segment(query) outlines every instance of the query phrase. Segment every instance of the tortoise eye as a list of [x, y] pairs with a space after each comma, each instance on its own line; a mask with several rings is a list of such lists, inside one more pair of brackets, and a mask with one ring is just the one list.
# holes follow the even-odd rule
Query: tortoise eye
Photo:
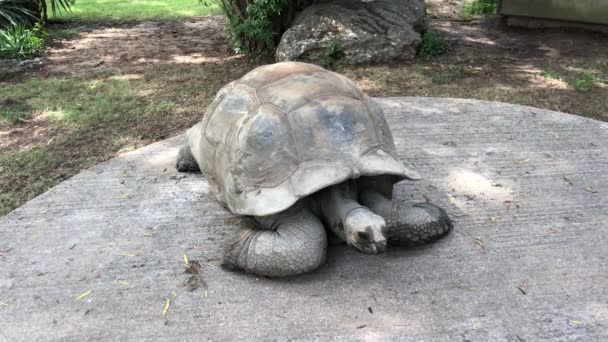
[[369, 234], [366, 232], [358, 232], [357, 235], [358, 233], [358, 238], [362, 240], [369, 240], [370, 238]]

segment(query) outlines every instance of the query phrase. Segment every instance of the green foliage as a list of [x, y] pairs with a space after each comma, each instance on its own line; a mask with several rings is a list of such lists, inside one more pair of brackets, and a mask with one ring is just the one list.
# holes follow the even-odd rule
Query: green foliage
[[35, 19], [35, 13], [28, 9], [28, 5], [27, 0], [0, 0], [0, 29], [4, 26], [15, 25], [19, 23], [27, 22]]
[[0, 120], [1, 120], [12, 123], [16, 123], [25, 116], [25, 113], [8, 108], [2, 108], [0, 111]]
[[344, 55], [342, 51], [340, 46], [337, 41], [331, 41], [328, 45], [325, 52], [324, 61], [325, 66], [330, 69], [333, 69], [339, 61]]
[[0, 31], [0, 59], [26, 59], [34, 57], [40, 54], [44, 43], [40, 37], [41, 31], [41, 24], [36, 24], [33, 29], [29, 29], [23, 24], [19, 23], [11, 26], [5, 30]]
[[498, 0], [474, 0], [464, 5], [463, 10], [464, 13], [470, 15], [479, 15], [496, 14], [498, 7]]
[[[287, 0], [247, 0], [243, 1], [229, 0], [208, 0], [212, 3], [218, 5], [228, 18], [232, 41], [235, 48], [236, 52], [252, 53], [253, 52], [270, 52], [274, 50], [277, 37], [281, 32], [277, 32], [274, 23], [276, 18], [280, 17], [282, 12], [290, 2]], [[202, 0], [203, 4], [208, 5], [206, 0]]]
[[588, 72], [582, 73], [582, 75], [568, 79], [567, 83], [574, 88], [576, 92], [580, 93], [584, 93], [589, 91], [597, 81], [597, 77], [592, 74]]
[[418, 55], [426, 59], [428, 59], [439, 56], [445, 54], [448, 50], [448, 44], [438, 35], [432, 31], [428, 31], [423, 34], [422, 38], [422, 42], [418, 50]]

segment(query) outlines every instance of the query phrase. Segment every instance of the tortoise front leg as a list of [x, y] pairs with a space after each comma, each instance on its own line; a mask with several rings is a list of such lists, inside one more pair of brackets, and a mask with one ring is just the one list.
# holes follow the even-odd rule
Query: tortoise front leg
[[190, 147], [187, 145], [181, 148], [178, 153], [176, 163], [176, 168], [178, 172], [196, 172], [200, 171], [200, 169], [190, 150]]
[[224, 246], [223, 266], [230, 269], [237, 269], [263, 276], [276, 277], [282, 277], [300, 274], [314, 270], [325, 261], [327, 246], [327, 238], [325, 230], [319, 219], [307, 208], [301, 204], [297, 204], [285, 211], [274, 215], [262, 217], [255, 217], [258, 225], [241, 228], [239, 232]]
[[388, 229], [388, 241], [389, 245], [414, 245], [432, 242], [442, 237], [448, 233], [453, 229], [453, 223], [445, 211], [439, 207], [428, 203], [418, 203], [411, 206], [393, 201], [372, 188], [366, 188], [360, 194], [360, 202], [377, 214], [381, 216], [386, 220]]

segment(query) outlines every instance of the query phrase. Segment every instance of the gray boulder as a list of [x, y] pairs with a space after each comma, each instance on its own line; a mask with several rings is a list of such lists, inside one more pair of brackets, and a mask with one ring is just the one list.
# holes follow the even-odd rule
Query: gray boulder
[[373, 0], [369, 1], [353, 0], [333, 0], [319, 2], [306, 8], [295, 18], [292, 26], [283, 35], [276, 51], [277, 61], [300, 60], [318, 62], [327, 58], [328, 51], [333, 51], [330, 59], [339, 59], [340, 63], [353, 64], [376, 62], [385, 62], [397, 59], [409, 59], [415, 56], [417, 48], [421, 41], [421, 32], [425, 27], [425, 4], [423, 0]]

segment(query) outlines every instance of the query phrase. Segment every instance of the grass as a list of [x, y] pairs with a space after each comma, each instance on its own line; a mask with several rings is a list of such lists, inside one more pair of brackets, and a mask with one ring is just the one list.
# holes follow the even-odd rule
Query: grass
[[[110, 73], [93, 76], [32, 78], [19, 83], [0, 84], [0, 113], [10, 111], [7, 120], [0, 120], [0, 133], [35, 126], [36, 134], [29, 131], [23, 132], [27, 145], [0, 143], [0, 216], [61, 181], [81, 170], [113, 156], [117, 153], [127, 151], [180, 132], [194, 124], [221, 86], [242, 75], [253, 67], [247, 60], [223, 64], [185, 65], [146, 68], [144, 72], [136, 74]], [[21, 122], [15, 118], [27, 118], [28, 122]]]
[[56, 13], [52, 18], [57, 19], [88, 22], [107, 21], [125, 21], [148, 20], [173, 20], [198, 16], [203, 16], [212, 13], [218, 13], [219, 9], [215, 7], [204, 6], [197, 0], [77, 0], [71, 11], [64, 11]]
[[32, 147], [5, 153], [0, 153], [0, 177], [1, 181], [0, 196], [0, 215], [6, 213], [8, 209], [16, 207], [25, 201], [45, 191], [54, 185], [60, 180], [58, 175], [54, 172], [48, 174], [49, 170], [55, 170], [58, 166], [58, 159], [46, 147]]

